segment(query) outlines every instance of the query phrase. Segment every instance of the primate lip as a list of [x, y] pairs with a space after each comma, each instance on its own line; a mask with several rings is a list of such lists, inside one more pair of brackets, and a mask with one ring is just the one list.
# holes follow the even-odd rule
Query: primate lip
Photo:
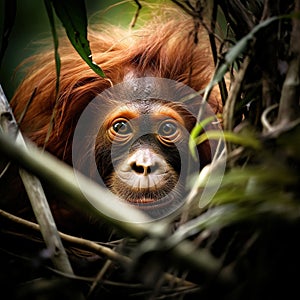
[[137, 199], [129, 198], [131, 199], [127, 199], [125, 200], [131, 203], [142, 204], [152, 203], [157, 201], [158, 200], [160, 199], [156, 198], [141, 198]]
[[156, 190], [163, 187], [166, 183], [169, 175], [167, 172], [159, 175], [150, 174], [147, 176], [145, 176], [141, 174], [138, 175], [133, 173], [127, 173], [120, 171], [119, 171], [118, 175], [121, 180], [129, 187], [133, 190], [137, 190], [138, 191], [143, 190], [147, 190], [152, 189]]
[[154, 204], [160, 201], [171, 193], [176, 186], [178, 178], [174, 172], [170, 172], [168, 178], [166, 178], [166, 175], [160, 175], [154, 180], [149, 179], [145, 180], [146, 184], [140, 184], [139, 180], [142, 180], [137, 177], [136, 179], [137, 175], [133, 175], [134, 179], [124, 177], [124, 181], [115, 172], [107, 181], [107, 186], [110, 190], [113, 193], [123, 201], [121, 202], [126, 202], [130, 204], [138, 206], [141, 205]]

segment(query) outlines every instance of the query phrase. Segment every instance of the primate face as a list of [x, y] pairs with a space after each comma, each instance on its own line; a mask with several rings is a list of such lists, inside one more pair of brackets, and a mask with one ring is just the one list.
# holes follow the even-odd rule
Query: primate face
[[210, 155], [210, 144], [203, 143], [194, 149], [197, 157], [192, 156], [189, 148], [190, 134], [196, 123], [197, 112], [202, 104], [202, 98], [190, 88], [180, 83], [162, 78], [132, 76], [95, 97], [82, 114], [78, 122], [73, 140], [73, 164], [75, 168], [103, 186], [116, 196], [118, 200], [116, 206], [122, 205], [119, 201], [135, 206], [144, 211], [153, 218], [159, 218], [174, 212], [183, 205], [189, 190], [189, 179], [198, 173], [202, 167], [209, 163]]
[[188, 144], [189, 132], [195, 122], [195, 118], [180, 104], [154, 99], [145, 101], [139, 100], [122, 105], [111, 111], [105, 119], [98, 135], [95, 150], [98, 171], [107, 187], [121, 199], [138, 206], [162, 206], [182, 200], [184, 193], [184, 183], [187, 173], [186, 164], [189, 158]]

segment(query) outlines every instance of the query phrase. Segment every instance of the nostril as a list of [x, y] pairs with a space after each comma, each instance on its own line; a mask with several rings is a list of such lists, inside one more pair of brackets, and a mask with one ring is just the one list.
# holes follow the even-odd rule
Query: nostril
[[130, 156], [126, 163], [127, 167], [126, 166], [127, 170], [133, 172], [138, 175], [149, 176], [160, 175], [165, 173], [167, 168], [167, 164], [163, 157], [157, 154], [152, 152], [148, 149], [139, 149]]
[[144, 174], [146, 170], [146, 172], [146, 174], [148, 170], [147, 170], [149, 167], [147, 169], [147, 166], [145, 171], [145, 167], [140, 165], [138, 165], [135, 163], [134, 162], [131, 166], [132, 170], [139, 174]]
[[159, 164], [155, 163], [153, 166], [141, 165], [137, 165], [136, 163], [132, 163], [131, 167], [133, 171], [137, 173], [137, 174], [141, 174], [148, 175], [148, 174], [156, 172], [159, 168]]

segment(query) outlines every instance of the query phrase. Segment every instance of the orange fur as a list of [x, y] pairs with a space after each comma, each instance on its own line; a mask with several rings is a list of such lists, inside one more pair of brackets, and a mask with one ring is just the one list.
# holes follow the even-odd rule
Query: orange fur
[[[54, 126], [51, 132], [46, 148], [60, 158], [70, 162], [69, 152], [72, 134], [76, 121], [87, 104], [98, 94], [113, 84], [121, 82], [128, 71], [133, 69], [143, 76], [153, 76], [172, 79], [188, 85], [197, 91], [204, 89], [213, 75], [214, 68], [207, 37], [201, 30], [198, 34], [199, 44], [194, 44], [194, 24], [192, 19], [176, 10], [172, 11], [171, 18], [166, 17], [161, 19], [157, 17], [145, 27], [136, 31], [107, 28], [106, 32], [90, 32], [89, 38], [94, 60], [105, 72], [107, 80], [97, 76], [75, 52], [68, 41], [61, 41], [59, 51], [61, 58], [60, 92], [56, 104], [55, 95], [55, 87], [56, 75], [52, 49], [32, 58], [34, 64], [28, 71], [26, 78], [17, 90], [11, 102], [17, 120], [23, 111], [35, 88], [36, 92], [20, 127], [26, 135], [40, 146], [44, 143], [49, 128], [49, 124], [55, 105], [57, 110], [54, 120]], [[213, 92], [210, 98], [210, 105], [218, 112], [222, 106], [217, 92]]]
[[[214, 71], [214, 65], [207, 36], [203, 30], [199, 29], [198, 35], [199, 43], [194, 42], [195, 28], [193, 19], [177, 10], [172, 10], [161, 16], [155, 17], [146, 26], [136, 30], [126, 30], [108, 26], [105, 31], [91, 31], [88, 36], [94, 60], [105, 72], [107, 78], [102, 78], [95, 74], [79, 56], [72, 47], [69, 42], [63, 39], [60, 42], [59, 51], [61, 59], [60, 89], [56, 100], [56, 76], [53, 49], [47, 50], [29, 59], [31, 66], [28, 70], [24, 80], [20, 85], [11, 101], [11, 105], [17, 120], [20, 118], [29, 100], [33, 96], [32, 100], [20, 125], [22, 132], [39, 146], [44, 146], [48, 151], [70, 164], [72, 151], [72, 137], [75, 129], [76, 123], [84, 109], [94, 97], [112, 85], [122, 82], [127, 73], [134, 71], [139, 77], [148, 76], [166, 78], [184, 83], [197, 91], [204, 89], [210, 80]], [[209, 103], [215, 112], [221, 112], [221, 103], [218, 91], [214, 89], [210, 96]], [[60, 219], [60, 214], [64, 214], [64, 208], [59, 208], [59, 202], [54, 202], [53, 207], [57, 205], [56, 219]], [[50, 122], [55, 108], [53, 126], [50, 131]], [[44, 144], [48, 133], [50, 133], [45, 146]]]

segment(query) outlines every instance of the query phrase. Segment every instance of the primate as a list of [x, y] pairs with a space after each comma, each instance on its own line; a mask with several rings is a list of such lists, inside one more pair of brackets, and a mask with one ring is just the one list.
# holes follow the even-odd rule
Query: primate
[[[59, 48], [61, 63], [61, 69], [58, 94], [56, 94], [56, 73], [52, 45], [26, 61], [28, 67], [25, 78], [16, 91], [11, 101], [12, 108], [21, 130], [25, 136], [54, 155], [102, 184], [122, 200], [143, 210], [153, 218], [157, 218], [180, 206], [186, 194], [186, 179], [191, 173], [200, 171], [211, 159], [214, 150], [209, 142], [198, 145], [198, 162], [192, 161], [188, 147], [189, 135], [196, 123], [196, 119], [201, 105], [206, 107], [204, 116], [221, 112], [222, 108], [218, 90], [214, 88], [206, 105], [198, 93], [206, 87], [214, 72], [214, 65], [207, 36], [202, 28], [197, 29], [192, 18], [175, 9], [171, 9], [155, 17], [140, 29], [128, 30], [106, 26], [105, 30], [94, 30], [89, 32], [89, 39], [94, 61], [101, 67], [105, 74], [105, 79], [94, 73], [72, 48], [69, 42], [62, 39]], [[46, 194], [59, 229], [66, 232], [84, 236], [97, 227], [90, 218], [70, 207], [66, 201], [46, 188]], [[32, 218], [29, 201], [21, 200], [20, 193], [25, 194], [21, 184], [10, 195], [17, 199], [6, 201], [10, 209], [19, 215], [28, 218]], [[12, 174], [9, 170], [1, 180], [5, 181]]]

